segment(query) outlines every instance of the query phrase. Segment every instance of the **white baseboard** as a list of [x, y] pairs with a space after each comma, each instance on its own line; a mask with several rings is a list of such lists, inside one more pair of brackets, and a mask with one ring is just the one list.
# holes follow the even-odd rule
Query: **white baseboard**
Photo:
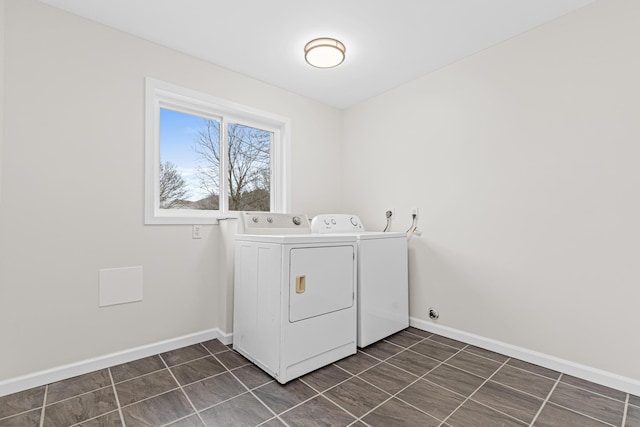
[[629, 393], [640, 397], [640, 381], [556, 357], [466, 332], [420, 319], [411, 317], [410, 326], [440, 335], [512, 357], [550, 369]]
[[225, 333], [218, 330], [218, 340], [222, 342], [223, 344], [228, 345], [232, 344], [233, 340], [233, 333]]
[[232, 334], [225, 333], [216, 328], [182, 336], [142, 346], [81, 361], [45, 370], [22, 376], [0, 381], [0, 397], [10, 394], [80, 375], [157, 354], [217, 338], [225, 345], [232, 343]]

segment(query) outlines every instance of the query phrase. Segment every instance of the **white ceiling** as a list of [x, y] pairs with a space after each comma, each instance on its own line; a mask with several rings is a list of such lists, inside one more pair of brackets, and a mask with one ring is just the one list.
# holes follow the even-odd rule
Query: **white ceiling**
[[[342, 109], [393, 88], [588, 4], [594, 0], [327, 0], [316, 2], [300, 0], [40, 0], [45, 3], [202, 59], [237, 72]], [[347, 50], [345, 63], [334, 69], [315, 69], [304, 62], [303, 49], [307, 41], [318, 37], [333, 37], [343, 41]]]

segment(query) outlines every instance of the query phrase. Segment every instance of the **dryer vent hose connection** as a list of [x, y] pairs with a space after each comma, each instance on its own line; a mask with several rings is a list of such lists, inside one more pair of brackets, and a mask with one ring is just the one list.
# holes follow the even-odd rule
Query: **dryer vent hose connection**
[[385, 216], [386, 214], [386, 225], [383, 231], [383, 232], [387, 232], [390, 231], [391, 227], [391, 221], [393, 213], [391, 210], [387, 210]]
[[417, 213], [413, 213], [412, 216], [412, 223], [406, 233], [407, 233], [407, 239], [409, 239], [415, 234], [419, 236], [423, 233], [418, 229], [417, 224], [418, 220], [417, 217]]

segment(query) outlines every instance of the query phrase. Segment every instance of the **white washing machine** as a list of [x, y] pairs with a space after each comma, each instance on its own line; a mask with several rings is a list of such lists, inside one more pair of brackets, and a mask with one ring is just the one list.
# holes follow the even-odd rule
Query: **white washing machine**
[[308, 218], [304, 215], [252, 212], [241, 212], [239, 220], [235, 249], [234, 307], [233, 345], [236, 350], [283, 384], [302, 375], [356, 353], [356, 322], [357, 308], [356, 263], [357, 245], [355, 236], [311, 234]]
[[357, 257], [357, 290], [358, 300], [357, 347], [364, 347], [404, 329], [409, 326], [408, 279], [408, 250], [406, 233], [398, 232], [366, 232], [360, 220], [356, 215], [334, 214], [332, 215], [321, 215], [314, 217], [311, 224], [312, 232], [327, 235], [345, 234], [356, 236], [358, 244]]

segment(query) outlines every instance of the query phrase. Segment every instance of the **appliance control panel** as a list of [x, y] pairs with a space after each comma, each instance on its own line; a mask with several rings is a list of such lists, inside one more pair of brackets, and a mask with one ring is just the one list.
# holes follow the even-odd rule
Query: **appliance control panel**
[[310, 226], [308, 218], [305, 214], [291, 214], [267, 212], [240, 212], [238, 224], [238, 234], [310, 234]]
[[360, 219], [356, 215], [344, 214], [326, 214], [324, 215], [319, 215], [313, 218], [311, 222], [311, 231], [314, 233], [344, 233], [365, 231]]

